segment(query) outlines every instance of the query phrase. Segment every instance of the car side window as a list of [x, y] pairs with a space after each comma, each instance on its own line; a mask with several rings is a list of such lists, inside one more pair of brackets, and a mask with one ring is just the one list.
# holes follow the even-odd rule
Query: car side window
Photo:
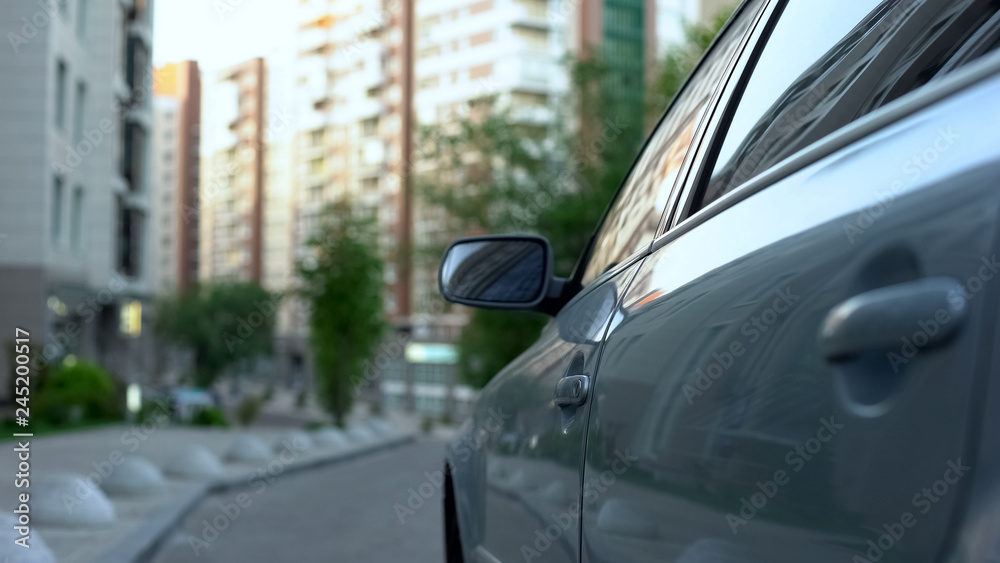
[[586, 285], [617, 264], [649, 244], [655, 234], [670, 193], [705, 111], [761, 4], [761, 0], [753, 0], [743, 7], [725, 33], [713, 47], [688, 81], [656, 129], [605, 218], [596, 236], [593, 249], [581, 282]]
[[999, 1], [993, 0], [788, 0], [753, 70], [730, 121], [721, 148], [708, 160], [700, 189], [695, 196], [690, 213], [698, 211], [798, 151], [855, 120], [996, 48], [1000, 39]]

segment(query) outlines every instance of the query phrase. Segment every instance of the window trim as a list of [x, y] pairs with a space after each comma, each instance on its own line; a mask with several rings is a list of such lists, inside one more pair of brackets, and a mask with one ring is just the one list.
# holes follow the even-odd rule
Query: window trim
[[683, 204], [685, 209], [690, 205], [686, 200], [688, 196], [688, 185], [692, 176], [699, 176], [704, 165], [704, 156], [714, 148], [720, 122], [720, 115], [724, 115], [732, 103], [732, 91], [736, 88], [746, 87], [742, 83], [750, 79], [746, 69], [749, 59], [746, 54], [748, 50], [752, 53], [761, 50], [761, 36], [770, 34], [775, 19], [773, 15], [779, 4], [783, 6], [787, 0], [763, 0], [761, 7], [727, 69], [720, 87], [710, 101], [682, 167], [681, 172], [676, 180], [650, 247], [651, 252], [656, 241], [668, 228], [670, 221], [677, 209]]
[[671, 220], [671, 228], [654, 241], [652, 250], [656, 251], [691, 230], [731, 207], [821, 160], [849, 148], [856, 143], [911, 116], [1000, 75], [1000, 50], [988, 54], [957, 69], [952, 74], [933, 80], [927, 84], [867, 114], [814, 143], [793, 154], [761, 174], [729, 192], [696, 213], [686, 216], [680, 210], [688, 210], [693, 201], [694, 181], [689, 177], [684, 188], [684, 203]]
[[[580, 289], [579, 294], [585, 294], [588, 288], [596, 287], [630, 267], [641, 258], [649, 254], [655, 242], [683, 194], [683, 187], [690, 173], [694, 156], [706, 140], [706, 132], [726, 86], [738, 70], [737, 66], [751, 39], [755, 35], [763, 16], [775, 0], [762, 0], [761, 4], [740, 41], [733, 56], [723, 71], [719, 87], [707, 103], [704, 115], [698, 121], [692, 141], [672, 186], [652, 238], [642, 247], [600, 275], [584, 286], [582, 280], [591, 259], [598, 234], [606, 221], [611, 210], [623, 192], [642, 157], [650, 147], [650, 143], [679, 98], [688, 88], [691, 78], [703, 68], [705, 56], [701, 58], [678, 93], [664, 110], [640, 149], [612, 199], [607, 205], [584, 250], [570, 278], [572, 284]], [[716, 48], [720, 38], [731, 29], [736, 18], [754, 0], [743, 0], [706, 49], [706, 54]]]
[[[694, 163], [683, 183], [681, 203], [675, 212], [685, 217], [689, 216], [700, 187], [707, 181], [706, 175], [714, 170], [716, 159], [727, 137], [731, 123], [739, 107], [744, 93], [753, 75], [761, 56], [767, 45], [774, 30], [781, 18], [789, 0], [773, 0], [768, 7], [766, 21], [755, 30], [752, 47], [741, 52], [734, 78], [724, 87], [722, 97], [710, 121], [710, 130], [704, 142], [698, 148]], [[661, 235], [666, 228], [660, 230]]]

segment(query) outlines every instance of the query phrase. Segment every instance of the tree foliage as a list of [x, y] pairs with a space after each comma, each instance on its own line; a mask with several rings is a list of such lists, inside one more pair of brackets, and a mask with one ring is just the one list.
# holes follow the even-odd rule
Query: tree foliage
[[73, 416], [79, 416], [79, 421], [103, 421], [120, 419], [123, 413], [122, 405], [118, 404], [115, 379], [106, 371], [98, 365], [81, 361], [70, 364], [64, 364], [57, 368], [54, 373], [41, 388], [38, 395], [39, 410], [47, 421], [54, 424], [62, 424], [73, 421]]
[[156, 330], [166, 341], [191, 350], [194, 355], [194, 373], [191, 374], [194, 384], [204, 387], [210, 386], [225, 369], [242, 360], [247, 360], [272, 353], [275, 320], [280, 296], [270, 293], [252, 282], [224, 282], [197, 286], [188, 292], [161, 299], [157, 306]]
[[731, 7], [721, 9], [708, 23], [687, 22], [683, 24], [684, 42], [669, 45], [657, 66], [657, 77], [653, 83], [648, 95], [647, 109], [652, 115], [659, 116], [667, 108], [693, 71], [711, 43], [731, 16], [736, 6], [735, 2]]
[[[626, 116], [634, 114], [615, 104], [609, 70], [599, 53], [593, 52], [582, 58], [565, 60], [570, 76], [570, 90], [566, 98], [550, 100], [548, 107], [555, 119], [534, 121], [493, 97], [477, 99], [453, 121], [423, 129], [419, 144], [428, 172], [418, 175], [418, 192], [426, 204], [443, 210], [449, 238], [472, 234], [533, 232], [547, 237], [553, 247], [556, 275], [570, 276], [605, 211], [629, 171], [644, 139], [644, 123], [629, 123]], [[475, 309], [460, 338], [459, 369], [465, 382], [480, 388], [536, 339], [546, 319], [544, 315]], [[647, 94], [649, 109], [659, 115], [676, 94], [732, 10], [719, 15], [709, 26], [685, 25], [685, 43], [669, 47], [654, 86]], [[439, 241], [429, 254], [438, 257], [446, 241]]]
[[360, 380], [364, 361], [372, 355], [386, 326], [383, 316], [383, 263], [378, 254], [375, 219], [356, 212], [348, 202], [338, 202], [327, 209], [318, 234], [309, 240], [313, 255], [299, 262], [298, 271], [302, 281], [300, 293], [309, 305], [310, 345], [313, 354], [321, 404], [332, 414], [338, 426], [343, 426], [353, 404], [354, 387]]

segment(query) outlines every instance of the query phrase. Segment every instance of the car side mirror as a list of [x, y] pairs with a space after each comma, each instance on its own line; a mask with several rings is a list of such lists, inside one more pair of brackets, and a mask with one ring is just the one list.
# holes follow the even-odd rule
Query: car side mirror
[[564, 280], [552, 276], [553, 258], [551, 246], [545, 238], [531, 235], [502, 235], [465, 238], [458, 240], [450, 246], [445, 255], [439, 273], [440, 294], [449, 302], [475, 307], [495, 309], [534, 310], [551, 313], [545, 301], [560, 296]]

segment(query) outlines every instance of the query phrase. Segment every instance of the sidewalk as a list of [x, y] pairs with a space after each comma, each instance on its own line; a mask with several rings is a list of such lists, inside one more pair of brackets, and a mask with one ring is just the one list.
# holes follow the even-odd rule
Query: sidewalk
[[[141, 456], [163, 471], [181, 450], [192, 445], [204, 446], [223, 463], [224, 474], [216, 478], [184, 480], [165, 473], [168, 488], [165, 492], [144, 496], [110, 496], [117, 516], [112, 523], [85, 526], [45, 525], [33, 521], [39, 507], [32, 505], [31, 539], [41, 536], [59, 563], [129, 563], [149, 552], [177, 522], [208, 493], [235, 486], [245, 487], [252, 474], [269, 471], [281, 474], [340, 461], [380, 449], [412, 441], [417, 433], [404, 421], [371, 423], [354, 420], [341, 446], [314, 446], [296, 453], [294, 461], [280, 460], [276, 450], [267, 462], [247, 463], [223, 462], [223, 455], [235, 437], [241, 434], [258, 436], [270, 447], [289, 429], [257, 428], [231, 430], [149, 425], [145, 428], [125, 425], [30, 439], [30, 472], [32, 503], [39, 497], [38, 480], [61, 473], [73, 473], [85, 478], [93, 473], [96, 477], [114, 470], [113, 462], [123, 457]], [[26, 491], [13, 486], [18, 461], [12, 451], [18, 444], [10, 441], [8, 454], [0, 456], [0, 474], [10, 477], [0, 479], [0, 508], [9, 516], [16, 505], [17, 494]], [[18, 562], [24, 548], [0, 545], [0, 560], [8, 554], [12, 563]]]

